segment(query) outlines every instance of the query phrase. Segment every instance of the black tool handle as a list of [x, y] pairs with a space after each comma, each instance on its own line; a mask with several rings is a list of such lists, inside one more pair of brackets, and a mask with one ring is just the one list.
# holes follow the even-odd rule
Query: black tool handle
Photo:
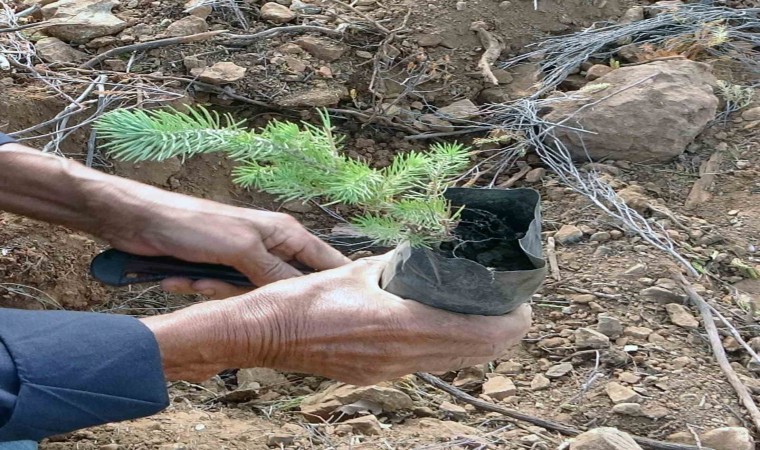
[[136, 255], [113, 249], [109, 249], [96, 256], [91, 263], [90, 270], [93, 277], [104, 284], [112, 286], [124, 286], [135, 284], [158, 282], [169, 277], [180, 277], [194, 280], [205, 279], [216, 279], [236, 286], [247, 287], [253, 286], [246, 276], [232, 267], [223, 265], [199, 263], [193, 263], [170, 257], [149, 257]]

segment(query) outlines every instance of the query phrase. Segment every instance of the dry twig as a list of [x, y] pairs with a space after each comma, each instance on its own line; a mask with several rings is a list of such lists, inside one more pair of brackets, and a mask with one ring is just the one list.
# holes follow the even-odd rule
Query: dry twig
[[547, 256], [551, 271], [552, 278], [557, 281], [561, 281], [561, 274], [557, 259], [555, 237], [548, 237], [547, 242]]
[[748, 389], [741, 381], [728, 360], [716, 326], [710, 306], [695, 290], [689, 281], [683, 275], [678, 274], [679, 279], [683, 288], [690, 300], [697, 308], [701, 314], [713, 353], [721, 369], [738, 396], [740, 400], [748, 412], [756, 430], [760, 432], [760, 411], [754, 401]]
[[[428, 384], [443, 391], [464, 402], [484, 411], [499, 413], [511, 418], [536, 425], [569, 436], [575, 436], [581, 434], [581, 430], [558, 422], [546, 420], [513, 410], [478, 399], [443, 381], [436, 377], [426, 373], [416, 373], [415, 375]], [[654, 450], [699, 450], [698, 447], [665, 442], [637, 436], [631, 436], [635, 441], [641, 445]], [[712, 450], [707, 448], [703, 447], [703, 450]]]
[[470, 30], [476, 32], [484, 48], [484, 52], [479, 61], [478, 67], [482, 72], [485, 79], [489, 81], [494, 85], [498, 85], [499, 83], [491, 68], [500, 55], [504, 48], [503, 43], [487, 30], [487, 24], [482, 21], [476, 21], [471, 24]]
[[133, 44], [115, 48], [107, 51], [93, 58], [79, 66], [81, 68], [91, 68], [107, 59], [126, 53], [150, 50], [167, 46], [196, 42], [205, 40], [210, 38], [227, 32], [227, 30], [217, 30], [178, 37], [174, 37]]

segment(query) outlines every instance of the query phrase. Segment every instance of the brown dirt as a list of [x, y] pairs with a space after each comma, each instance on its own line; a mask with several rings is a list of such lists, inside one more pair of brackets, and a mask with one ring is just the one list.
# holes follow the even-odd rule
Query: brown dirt
[[[520, 373], [511, 375], [519, 394], [503, 402], [512, 409], [579, 427], [614, 426], [630, 432], [659, 439], [692, 426], [697, 431], [729, 425], [749, 426], [743, 410], [714, 361], [703, 335], [671, 324], [663, 305], [643, 299], [638, 292], [670, 274], [670, 259], [631, 235], [601, 243], [588, 241], [589, 233], [620, 229], [584, 199], [560, 186], [552, 174], [539, 184], [517, 183], [538, 189], [542, 193], [546, 236], [568, 223], [587, 228], [582, 243], [557, 249], [563, 281], [549, 281], [534, 299], [534, 327], [516, 354], [490, 364], [493, 369], [504, 360], [521, 364]], [[332, 424], [307, 425], [295, 407], [302, 396], [321, 389], [322, 380], [289, 374], [289, 386], [264, 389], [250, 402], [230, 405], [216, 400], [229, 390], [209, 382], [200, 387], [177, 382], [171, 386], [172, 407], [157, 416], [81, 431], [44, 442], [41, 449], [265, 449], [269, 433], [284, 433], [295, 437], [293, 448], [476, 448], [484, 439], [491, 448], [530, 449], [535, 435], [542, 437], [548, 448], [557, 448], [564, 438], [552, 432], [507, 421], [498, 415], [481, 413], [470, 408], [463, 422], [475, 429], [463, 429], [451, 421], [437, 422], [423, 416], [442, 417], [437, 405], [452, 398], [427, 387], [411, 376], [394, 384], [411, 395], [419, 409], [413, 414], [385, 414], [381, 419], [391, 426], [379, 436], [365, 437], [338, 434]], [[734, 256], [757, 264], [757, 255], [747, 249], [760, 246], [760, 142], [755, 131], [739, 120], [710, 128], [681, 160], [656, 166], [625, 165], [614, 178], [622, 183], [642, 185], [651, 197], [690, 218], [691, 231], [722, 235], [723, 241], [707, 244], [681, 231], [682, 251], [731, 283], [739, 281], [741, 273], [729, 263]], [[617, 18], [631, 2], [621, 0], [571, 1], [539, 0], [539, 12], [527, 1], [469, 0], [460, 12], [453, 0], [423, 2], [393, 1], [367, 12], [376, 19], [389, 18], [387, 28], [399, 23], [410, 7], [410, 32], [395, 44], [405, 56], [424, 52], [425, 70], [434, 79], [400, 101], [403, 105], [421, 100], [440, 107], [460, 98], [475, 98], [485, 85], [475, 74], [481, 45], [469, 28], [474, 20], [486, 20], [514, 53], [543, 36], [589, 25], [591, 21]], [[104, 245], [72, 231], [0, 213], [0, 306], [39, 309], [55, 302], [67, 308], [138, 314], [161, 312], [199, 299], [164, 295], [154, 288], [107, 289], [87, 277], [88, 262]], [[325, 64], [300, 55], [309, 65], [305, 74], [290, 74], [283, 65], [271, 62], [290, 37], [268, 41], [228, 55], [218, 47], [199, 44], [153, 51], [137, 62], [137, 71], [185, 75], [182, 57], [200, 53], [209, 63], [230, 59], [249, 68], [246, 78], [234, 86], [238, 94], [273, 102], [285, 94], [329, 85], [357, 91], [355, 102], [368, 106], [389, 100], [367, 92], [372, 65], [356, 54], [360, 44], [330, 66], [333, 78], [321, 78], [314, 71]], [[135, 165], [116, 163], [104, 170], [164, 188], [231, 204], [277, 210], [283, 207], [268, 196], [242, 190], [229, 182], [230, 162], [215, 154], [186, 161]], [[363, 128], [351, 120], [341, 123], [351, 156], [364, 156], [380, 167], [388, 164], [393, 154], [415, 147], [396, 131], [374, 127]], [[654, 333], [646, 339], [622, 337], [612, 341], [616, 352], [592, 353], [578, 353], [572, 338], [574, 329], [594, 325], [601, 311], [620, 319], [624, 326], [650, 327]], [[48, 119], [63, 107], [60, 101], [32, 97], [18, 84], [4, 89], [0, 109], [4, 129], [22, 129]], [[717, 149], [728, 154], [713, 199], [693, 212], [681, 207], [697, 175], [697, 167]], [[647, 411], [663, 411], [657, 419], [616, 415], [603, 387], [611, 380], [629, 380], [634, 373], [639, 382], [620, 381], [636, 388]], [[724, 286], [705, 281], [706, 295], [732, 314], [748, 339], [760, 333], [756, 321], [740, 308]], [[182, 17], [180, 4], [131, 8], [123, 1], [121, 13], [158, 30], [160, 21]], [[532, 392], [530, 381], [559, 360], [573, 362], [573, 370], [544, 391]], [[256, 107], [228, 105], [235, 115], [260, 125], [273, 117], [299, 117], [296, 112], [261, 113]], [[333, 223], [318, 209], [293, 213], [310, 229], [328, 229]], [[599, 294], [591, 305], [572, 303], [572, 287], [618, 297], [611, 299]], [[64, 152], [80, 157], [88, 135], [83, 131], [67, 142]], [[730, 353], [737, 372], [754, 379], [741, 352]], [[442, 46], [420, 48], [420, 38], [440, 33]], [[646, 267], [636, 276], [623, 276], [623, 272], [639, 263]], [[221, 103], [228, 102], [196, 92], [196, 98]], [[674, 363], [678, 357], [692, 358], [685, 368]], [[624, 345], [638, 346], [623, 358]], [[406, 66], [389, 78], [408, 75]], [[745, 280], [740, 286], [747, 292], [755, 288]], [[254, 22], [255, 31], [267, 27], [262, 22]], [[213, 16], [210, 25], [223, 25]], [[586, 387], [593, 375], [601, 376]], [[444, 375], [450, 382], [457, 374]]]

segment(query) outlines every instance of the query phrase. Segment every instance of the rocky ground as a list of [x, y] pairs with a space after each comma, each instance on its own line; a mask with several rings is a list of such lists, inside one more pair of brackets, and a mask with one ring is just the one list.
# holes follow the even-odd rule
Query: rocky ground
[[[729, 106], [720, 94], [720, 80], [751, 86], [758, 74], [703, 52], [682, 51], [700, 62], [643, 49], [619, 67], [610, 61], [586, 60], [557, 89], [577, 96], [543, 112], [549, 118], [592, 131], [581, 146], [569, 127], [555, 132], [572, 153], [592, 156], [597, 162], [578, 165], [581, 175], [601, 179], [652, 225], [662, 226], [673, 251], [661, 252], [570, 187], [557, 171], [531, 151], [520, 154], [517, 163], [494, 179], [497, 185], [535, 188], [542, 194], [544, 240], [556, 242], [556, 266], [542, 289], [533, 297], [534, 325], [520, 348], [491, 364], [437, 375], [457, 388], [491, 404], [589, 432], [568, 445], [573, 450], [636, 450], [630, 435], [721, 450], [754, 449], [752, 421], [712, 355], [701, 317], [680, 286], [674, 253], [709, 275], [692, 280], [695, 290], [727, 318], [754, 351], [760, 352], [758, 249], [760, 242], [760, 92], [747, 90], [740, 110], [714, 121]], [[525, 52], [526, 44], [587, 27], [599, 20], [638, 21], [651, 14], [631, 3], [614, 0], [555, 2], [473, 0], [420, 2], [357, 0], [352, 3], [286, 0], [269, 3], [243, 2], [239, 10], [224, 2], [59, 1], [28, 15], [28, 22], [57, 21], [66, 23], [24, 32], [45, 64], [33, 68], [74, 76], [71, 65], [126, 45], [193, 36], [194, 42], [102, 58], [103, 72], [116, 83], [157, 82], [182, 103], [210, 103], [256, 125], [274, 118], [312, 118], [314, 106], [330, 107], [347, 139], [349, 152], [383, 167], [394, 153], [420, 147], [404, 137], [425, 132], [452, 132], [476, 120], [484, 103], [513, 101], [532, 93], [541, 75], [533, 63], [493, 72], [496, 85], [477, 67], [487, 41], [471, 29], [474, 21], [499, 41], [500, 61]], [[485, 412], [412, 376], [375, 386], [358, 388], [304, 375], [249, 368], [223, 374], [200, 385], [173, 383], [171, 408], [154, 417], [96, 428], [46, 440], [42, 449], [75, 449], [452, 448], [565, 449], [569, 440], [550, 426], [513, 420], [497, 412]], [[110, 290], [87, 278], [87, 264], [103, 245], [77, 233], [0, 213], [0, 306], [84, 309], [140, 315], [166, 311], [200, 299], [169, 296], [149, 286]], [[265, 195], [243, 191], [229, 182], [230, 163], [218, 156], [136, 165], [114, 162], [96, 153], [96, 167], [169, 189], [233, 204], [285, 210], [316, 230], [333, 225], [319, 209], [298, 204], [278, 204]], [[70, 102], [42, 95], [25, 67], [17, 67], [2, 80], [4, 131], [30, 128], [57, 115]], [[731, 364], [756, 401], [760, 399], [759, 368], [724, 323], [716, 322]], [[61, 152], [83, 160], [90, 130], [85, 125], [60, 145]], [[348, 31], [283, 34], [266, 38], [239, 37], [300, 24]], [[474, 141], [466, 134], [463, 138], [487, 151], [500, 140]], [[228, 29], [237, 36], [195, 36]], [[42, 148], [50, 137], [29, 141]]]

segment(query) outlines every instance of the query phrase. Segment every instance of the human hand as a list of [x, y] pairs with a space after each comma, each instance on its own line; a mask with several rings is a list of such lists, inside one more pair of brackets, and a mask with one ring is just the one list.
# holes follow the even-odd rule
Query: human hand
[[[145, 218], [137, 228], [133, 222], [125, 225], [137, 229], [108, 234], [109, 242], [117, 249], [147, 256], [172, 256], [186, 261], [222, 264], [234, 267], [246, 275], [257, 286], [302, 275], [291, 263], [297, 262], [316, 270], [331, 269], [350, 262], [342, 254], [310, 233], [291, 216], [279, 213], [240, 208], [163, 191], [139, 185], [152, 191], [150, 201], [144, 202], [140, 216]], [[250, 291], [215, 280], [191, 280], [179, 278], [163, 280], [162, 287], [167, 291], [186, 294], [199, 292], [211, 298], [226, 298]], [[124, 224], [116, 224], [115, 229], [125, 228]]]
[[287, 371], [304, 372], [328, 377], [353, 384], [370, 384], [419, 371], [445, 371], [478, 364], [498, 358], [508, 348], [518, 344], [530, 327], [531, 309], [526, 304], [506, 316], [494, 317], [455, 314], [391, 295], [379, 287], [380, 275], [388, 260], [387, 256], [379, 258], [368, 258], [337, 269], [273, 284], [233, 299], [198, 304], [172, 314], [143, 319], [157, 337], [163, 356], [165, 371], [169, 379], [204, 380], [228, 367], [267, 367]]

